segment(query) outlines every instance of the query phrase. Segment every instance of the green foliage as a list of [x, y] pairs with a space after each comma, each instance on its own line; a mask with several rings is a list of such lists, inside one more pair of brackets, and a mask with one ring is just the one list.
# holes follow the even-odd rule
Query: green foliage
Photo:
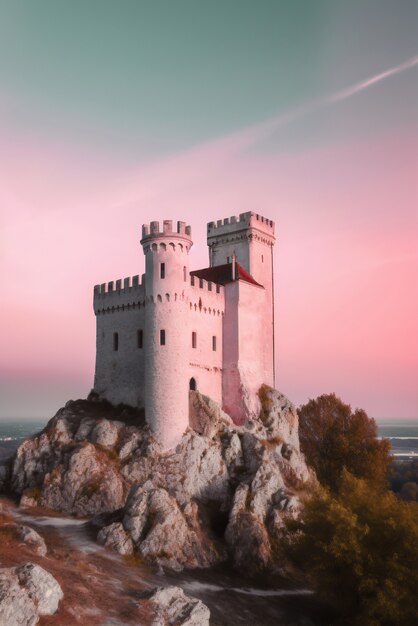
[[359, 478], [371, 479], [378, 484], [384, 484], [387, 479], [388, 470], [391, 459], [389, 440], [377, 440], [377, 427], [375, 421], [367, 416], [364, 410], [356, 409], [353, 413], [350, 406], [345, 404], [334, 394], [327, 394], [310, 401], [305, 405], [301, 406], [298, 411], [299, 417], [299, 431], [301, 447], [307, 459], [308, 464], [314, 468], [321, 483], [335, 492], [338, 488], [341, 474], [344, 468]]
[[289, 524], [288, 556], [295, 565], [308, 571], [320, 597], [334, 608], [337, 617], [333, 623], [346, 626], [415, 626], [418, 613], [418, 506], [414, 503], [400, 502], [393, 493], [377, 489], [370, 482], [356, 478], [344, 469], [340, 477], [340, 487], [338, 495], [332, 495], [328, 490], [320, 489], [306, 504], [303, 521]]

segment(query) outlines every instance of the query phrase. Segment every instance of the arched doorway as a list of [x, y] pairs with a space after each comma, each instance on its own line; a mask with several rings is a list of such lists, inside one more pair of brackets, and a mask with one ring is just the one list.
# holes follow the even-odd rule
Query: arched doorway
[[197, 386], [195, 378], [192, 377], [189, 382], [189, 389], [193, 391], [195, 391], [197, 390]]

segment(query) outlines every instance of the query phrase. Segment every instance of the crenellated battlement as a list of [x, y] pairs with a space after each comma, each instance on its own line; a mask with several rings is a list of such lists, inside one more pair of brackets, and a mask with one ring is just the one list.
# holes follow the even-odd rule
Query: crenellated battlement
[[220, 220], [209, 222], [207, 225], [207, 231], [208, 237], [216, 237], [225, 234], [229, 234], [236, 231], [245, 230], [251, 228], [255, 228], [271, 235], [274, 236], [275, 225], [273, 221], [264, 217], [257, 213], [249, 211], [241, 214]]
[[198, 277], [191, 274], [190, 279], [190, 285], [192, 290], [199, 290], [209, 292], [213, 294], [221, 294], [221, 297], [224, 297], [224, 286]]
[[125, 305], [144, 300], [145, 296], [145, 274], [140, 275], [142, 276], [137, 275], [100, 284], [94, 286], [94, 308], [95, 312], [101, 309], [118, 305]]
[[164, 220], [162, 224], [162, 231], [160, 228], [160, 221], [153, 221], [148, 224], [144, 224], [142, 227], [142, 241], [154, 237], [177, 236], [191, 239], [191, 226], [182, 221], [178, 221], [174, 230], [173, 227], [173, 220]]

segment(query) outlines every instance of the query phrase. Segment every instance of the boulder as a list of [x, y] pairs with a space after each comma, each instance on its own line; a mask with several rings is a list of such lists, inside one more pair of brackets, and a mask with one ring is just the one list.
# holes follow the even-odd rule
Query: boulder
[[212, 438], [224, 425], [232, 425], [233, 423], [231, 419], [221, 408], [215, 401], [197, 391], [190, 391], [189, 396], [189, 423], [191, 428], [196, 432], [206, 437]]
[[116, 552], [122, 555], [128, 555], [132, 554], [134, 549], [133, 542], [129, 534], [123, 527], [122, 523], [118, 522], [118, 523], [115, 522], [101, 529], [98, 534], [97, 539], [99, 543]]
[[210, 610], [200, 600], [192, 598], [186, 595], [181, 588], [173, 586], [163, 588], [157, 588], [150, 592], [149, 599], [152, 609], [153, 617], [152, 626], [209, 626]]
[[0, 569], [0, 623], [9, 626], [31, 626], [38, 623], [40, 616], [47, 615], [52, 615], [57, 611], [60, 600], [64, 597], [60, 586], [53, 576], [37, 564], [27, 563], [13, 568], [6, 568]]
[[27, 563], [15, 568], [15, 572], [18, 578], [20, 584], [26, 591], [28, 595], [35, 604], [39, 615], [52, 615], [57, 611], [60, 601], [63, 597], [63, 593], [59, 584], [51, 574], [37, 564]]
[[146, 559], [159, 565], [175, 570], [180, 570], [184, 568], [208, 567], [222, 559], [214, 544], [201, 529], [198, 517], [198, 506], [194, 503], [190, 503], [182, 511], [174, 498], [161, 488], [155, 489], [150, 482], [143, 486], [134, 486], [129, 495], [123, 518], [123, 527], [131, 536], [139, 553]]
[[7, 523], [0, 526], [0, 539], [2, 535], [10, 535], [14, 538], [24, 543], [36, 554], [40, 556], [45, 556], [47, 553], [47, 548], [44, 540], [35, 530], [28, 526], [11, 523]]
[[119, 434], [124, 425], [120, 422], [114, 421], [110, 421], [106, 419], [102, 419], [93, 428], [90, 435], [90, 440], [94, 443], [107, 448], [115, 448], [118, 441]]

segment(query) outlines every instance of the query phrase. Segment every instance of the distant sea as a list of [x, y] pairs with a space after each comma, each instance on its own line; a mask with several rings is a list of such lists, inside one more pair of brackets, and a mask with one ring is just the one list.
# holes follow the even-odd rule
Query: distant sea
[[47, 420], [33, 419], [0, 420], [0, 460], [6, 458], [11, 455], [14, 451], [25, 438], [40, 431], [45, 427]]
[[[390, 439], [393, 453], [396, 458], [403, 459], [409, 459], [418, 458], [418, 419], [377, 418], [378, 430], [379, 437], [385, 437]], [[48, 420], [32, 419], [0, 420], [0, 459], [9, 456], [18, 446], [23, 439], [43, 429]]]
[[393, 455], [398, 459], [411, 459], [418, 458], [418, 419], [376, 418], [378, 429], [378, 433], [379, 437], [384, 437], [389, 439], [391, 443]]

